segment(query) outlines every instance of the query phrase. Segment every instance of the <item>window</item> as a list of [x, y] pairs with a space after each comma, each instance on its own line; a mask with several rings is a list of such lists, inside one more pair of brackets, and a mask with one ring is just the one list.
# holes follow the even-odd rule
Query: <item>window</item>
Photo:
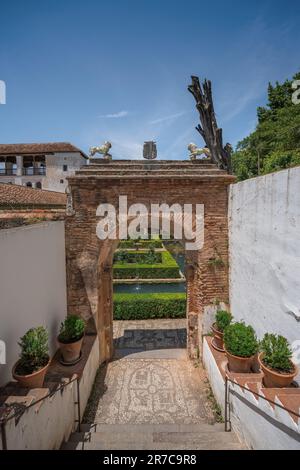
[[63, 178], [62, 180], [61, 178], [60, 183], [63, 184], [64, 182]]
[[68, 165], [64, 164], [63, 166], [63, 170], [64, 172], [68, 170]]
[[27, 182], [26, 185], [28, 187], [32, 187], [32, 183], [31, 182]]
[[37, 182], [36, 184], [36, 188], [41, 189], [42, 187], [42, 186], [41, 182]]

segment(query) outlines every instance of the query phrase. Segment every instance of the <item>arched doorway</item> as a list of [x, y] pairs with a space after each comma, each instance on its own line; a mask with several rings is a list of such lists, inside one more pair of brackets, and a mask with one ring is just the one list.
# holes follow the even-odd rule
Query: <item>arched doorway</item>
[[69, 215], [66, 222], [67, 279], [69, 312], [74, 312], [93, 323], [99, 336], [101, 361], [108, 361], [113, 355], [112, 314], [113, 304], [112, 275], [113, 254], [118, 244], [118, 240], [98, 240], [96, 233], [97, 220], [96, 211], [99, 203], [108, 203], [118, 208], [120, 195], [127, 195], [129, 205], [142, 202], [148, 209], [153, 204], [204, 204], [204, 244], [201, 250], [186, 252], [187, 274], [187, 307], [188, 327], [188, 347], [191, 355], [200, 346], [201, 330], [201, 318], [206, 307], [218, 300], [226, 303], [228, 299], [228, 231], [227, 220], [228, 186], [235, 179], [208, 161], [154, 161], [150, 162], [121, 160], [109, 162], [93, 158], [89, 167], [81, 169], [72, 177], [68, 178], [70, 190], [69, 195]]

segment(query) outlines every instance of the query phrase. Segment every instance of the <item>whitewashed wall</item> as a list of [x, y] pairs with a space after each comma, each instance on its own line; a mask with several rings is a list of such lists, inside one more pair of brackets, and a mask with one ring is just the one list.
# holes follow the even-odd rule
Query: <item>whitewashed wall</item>
[[11, 369], [19, 354], [18, 340], [29, 328], [42, 325], [48, 328], [50, 336], [51, 355], [56, 351], [56, 337], [59, 326], [67, 312], [66, 301], [66, 283], [64, 221], [38, 223], [34, 225], [18, 227], [0, 231], [0, 340], [5, 341], [7, 365], [0, 365], [0, 386], [11, 380]]
[[231, 309], [235, 319], [243, 320], [254, 326], [260, 338], [266, 332], [280, 333], [288, 338], [290, 342], [300, 339], [300, 167], [290, 169], [252, 179], [232, 185], [230, 191], [229, 216], [230, 238], [230, 301]]
[[[79, 152], [69, 153], [65, 153], [61, 152], [53, 155], [46, 155], [46, 177], [42, 181], [42, 188], [44, 189], [56, 191], [61, 192], [65, 192], [67, 185], [67, 177], [74, 175], [76, 170], [79, 170], [81, 166], [87, 165], [87, 161]], [[67, 170], [65, 173], [63, 170], [63, 165], [67, 165]]]

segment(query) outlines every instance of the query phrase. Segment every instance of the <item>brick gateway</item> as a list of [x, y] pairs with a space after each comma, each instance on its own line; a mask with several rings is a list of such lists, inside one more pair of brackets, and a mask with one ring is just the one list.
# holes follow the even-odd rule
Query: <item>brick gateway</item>
[[97, 331], [99, 337], [101, 362], [111, 359], [113, 352], [113, 291], [112, 274], [113, 254], [118, 245], [118, 240], [99, 240], [96, 235], [96, 227], [98, 220], [96, 210], [100, 203], [111, 203], [117, 208], [120, 195], [128, 195], [128, 204], [141, 203], [150, 209], [150, 204], [204, 204], [204, 247], [197, 251], [186, 251], [187, 312], [188, 324], [188, 347], [190, 356], [194, 356], [199, 348], [197, 328], [205, 307], [217, 301], [228, 302], [228, 186], [236, 179], [208, 160], [188, 161], [156, 161], [122, 160], [108, 161], [94, 158], [90, 160], [90, 165], [81, 169], [68, 179], [69, 185], [69, 198], [66, 223], [67, 288], [68, 304], [68, 311], [79, 315], [88, 320], [89, 327]]

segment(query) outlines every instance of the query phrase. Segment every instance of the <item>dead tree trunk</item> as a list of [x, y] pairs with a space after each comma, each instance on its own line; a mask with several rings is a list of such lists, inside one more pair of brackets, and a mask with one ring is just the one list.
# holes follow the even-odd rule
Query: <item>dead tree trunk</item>
[[212, 161], [216, 163], [220, 169], [224, 169], [229, 173], [231, 173], [231, 158], [232, 146], [228, 143], [223, 147], [223, 142], [222, 129], [218, 127], [215, 115], [212, 95], [211, 82], [205, 79], [202, 86], [201, 85], [198, 77], [192, 76], [192, 83], [188, 88], [194, 97], [196, 102], [196, 107], [200, 116], [200, 124], [195, 128], [201, 135], [210, 151]]

